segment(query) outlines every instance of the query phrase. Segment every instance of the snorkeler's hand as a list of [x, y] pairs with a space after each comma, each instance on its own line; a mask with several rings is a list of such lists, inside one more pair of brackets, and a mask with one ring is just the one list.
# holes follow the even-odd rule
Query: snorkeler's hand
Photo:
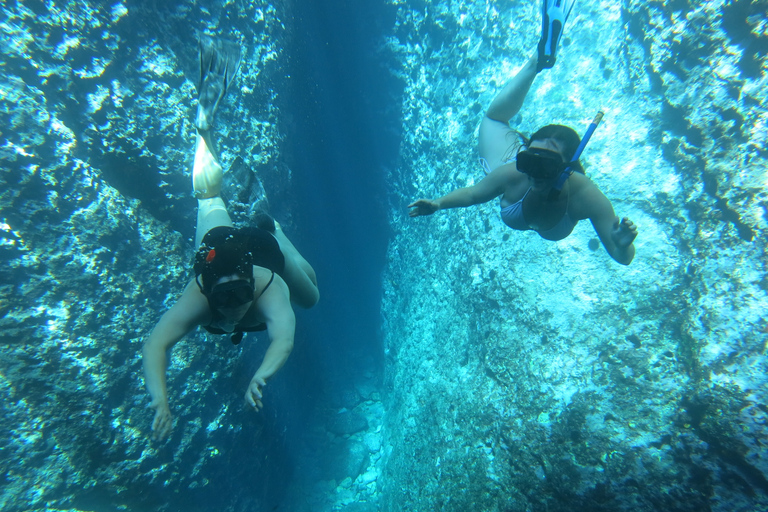
[[413, 208], [409, 213], [410, 217], [424, 216], [434, 214], [439, 208], [438, 203], [432, 200], [426, 199], [420, 199], [408, 205], [408, 208]]
[[153, 433], [152, 438], [155, 441], [161, 441], [168, 437], [172, 429], [173, 423], [173, 418], [169, 409], [168, 402], [153, 400], [150, 404], [150, 408], [155, 409], [155, 416], [152, 425], [152, 429]]
[[637, 236], [637, 228], [629, 219], [625, 217], [621, 221], [617, 218], [614, 224], [612, 233], [611, 235], [613, 243], [619, 248], [623, 249], [631, 245], [634, 240]]
[[245, 395], [245, 400], [247, 404], [255, 410], [258, 411], [263, 407], [262, 398], [262, 390], [266, 383], [264, 379], [255, 375], [251, 381]]

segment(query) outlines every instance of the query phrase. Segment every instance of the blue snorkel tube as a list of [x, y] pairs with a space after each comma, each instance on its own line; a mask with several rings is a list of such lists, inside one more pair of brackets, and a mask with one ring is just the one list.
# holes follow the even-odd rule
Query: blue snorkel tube
[[574, 172], [570, 164], [577, 162], [585, 147], [589, 141], [593, 133], [602, 119], [604, 114], [603, 110], [598, 112], [592, 122], [588, 127], [568, 166], [561, 172], [555, 184], [550, 192], [549, 199], [552, 200], [558, 196], [568, 178]]

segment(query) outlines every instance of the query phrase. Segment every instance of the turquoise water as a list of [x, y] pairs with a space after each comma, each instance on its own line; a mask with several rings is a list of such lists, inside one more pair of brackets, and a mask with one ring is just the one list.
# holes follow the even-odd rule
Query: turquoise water
[[[16, 0], [0, 7], [2, 78], [0, 82], [0, 288], [0, 473], [2, 510], [461, 511], [766, 510], [768, 487], [766, 452], [766, 213], [766, 60], [768, 37], [766, 1], [578, 3], [569, 19], [554, 69], [539, 74], [511, 126], [528, 135], [548, 122], [565, 124], [582, 134], [598, 109], [606, 114], [582, 157], [587, 175], [639, 230], [634, 261], [627, 267], [612, 261], [586, 219], [559, 243], [503, 225], [496, 201], [411, 220], [406, 205], [420, 197], [434, 198], [481, 180], [476, 127], [495, 95], [534, 51], [540, 34], [540, 4], [533, 2], [324, 1], [320, 2], [52, 2]], [[198, 31], [238, 41], [244, 53], [240, 72], [217, 113], [216, 138], [225, 172], [223, 197], [235, 222], [244, 225], [266, 206], [317, 272], [322, 301], [313, 310], [297, 310], [297, 330], [291, 358], [265, 389], [265, 408], [258, 414], [243, 407], [243, 393], [269, 342], [264, 334], [249, 334], [240, 346], [196, 329], [174, 348], [167, 384], [175, 428], [167, 442], [150, 441], [152, 414], [142, 375], [141, 346], [162, 313], [175, 302], [191, 276], [196, 206], [190, 187], [195, 128]]]

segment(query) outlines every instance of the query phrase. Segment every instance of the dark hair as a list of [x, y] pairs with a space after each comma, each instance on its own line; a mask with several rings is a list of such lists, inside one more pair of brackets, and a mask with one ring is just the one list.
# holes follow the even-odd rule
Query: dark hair
[[[571, 128], [563, 125], [551, 124], [541, 128], [531, 135], [529, 139], [524, 139], [526, 147], [532, 142], [538, 140], [552, 139], [556, 141], [561, 145], [563, 153], [567, 162], [572, 159], [581, 141], [581, 139], [577, 132]], [[571, 169], [577, 172], [584, 174], [584, 169], [578, 160], [571, 164]]]
[[196, 277], [202, 277], [201, 290], [204, 294], [208, 295], [218, 280], [223, 277], [235, 274], [242, 276], [247, 279], [251, 279], [252, 275], [253, 255], [247, 244], [247, 237], [238, 236], [238, 230], [232, 227], [220, 226], [208, 231], [203, 238], [202, 243], [195, 257], [194, 269]]

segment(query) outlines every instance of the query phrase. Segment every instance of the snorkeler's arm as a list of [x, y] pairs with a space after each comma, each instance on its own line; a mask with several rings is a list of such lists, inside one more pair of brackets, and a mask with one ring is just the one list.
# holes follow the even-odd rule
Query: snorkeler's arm
[[617, 217], [609, 200], [596, 187], [592, 187], [584, 193], [583, 204], [588, 205], [589, 218], [597, 234], [610, 256], [616, 261], [624, 265], [629, 265], [634, 258], [635, 250], [633, 242], [637, 234], [634, 224], [626, 218], [621, 220]]
[[503, 193], [511, 178], [510, 173], [517, 172], [513, 165], [502, 165], [491, 172], [475, 185], [455, 190], [435, 200], [421, 199], [407, 206], [414, 209], [409, 212], [410, 217], [429, 215], [439, 210], [466, 207], [487, 202]]
[[154, 439], [162, 439], [170, 433], [172, 422], [168, 403], [166, 383], [167, 352], [185, 335], [201, 322], [209, 312], [207, 302], [197, 289], [195, 283], [190, 283], [174, 306], [169, 309], [161, 318], [144, 344], [142, 352], [142, 360], [145, 379], [145, 383], [152, 399], [150, 407], [156, 411], [152, 427]]
[[265, 320], [270, 343], [263, 360], [253, 377], [246, 392], [245, 399], [250, 406], [258, 410], [262, 408], [262, 389], [266, 383], [284, 364], [288, 358], [293, 348], [295, 328], [295, 316], [290, 301], [290, 295], [287, 285], [280, 276], [275, 275], [272, 283], [258, 300], [257, 305], [258, 310]]

